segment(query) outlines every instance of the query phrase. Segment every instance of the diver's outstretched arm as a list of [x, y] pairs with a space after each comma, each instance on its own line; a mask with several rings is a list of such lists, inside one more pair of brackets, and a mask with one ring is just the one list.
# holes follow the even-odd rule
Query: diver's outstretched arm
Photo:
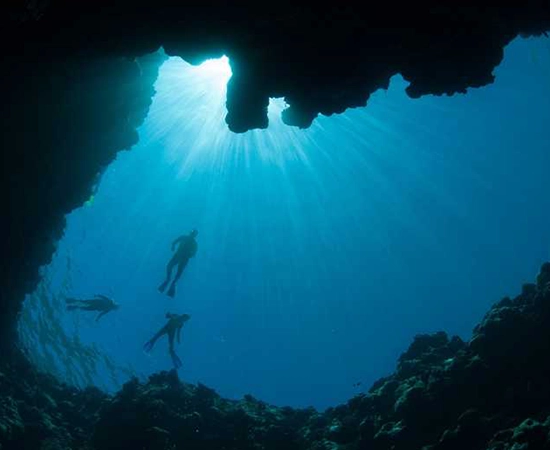
[[181, 236], [177, 238], [176, 238], [172, 244], [171, 249], [172, 247], [172, 251], [174, 251], [176, 245], [185, 238], [185, 236]]
[[151, 351], [157, 340], [168, 331], [166, 331], [166, 326], [165, 326], [155, 334], [149, 341], [144, 344], [144, 350], [147, 352]]
[[151, 339], [150, 341], [146, 342], [143, 347], [144, 351], [148, 353], [149, 352], [151, 351], [154, 345], [154, 343]]
[[111, 311], [109, 310], [105, 310], [107, 311], [103, 311], [97, 316], [95, 321], [98, 322], [100, 319], [102, 317], [107, 314], [107, 313]]

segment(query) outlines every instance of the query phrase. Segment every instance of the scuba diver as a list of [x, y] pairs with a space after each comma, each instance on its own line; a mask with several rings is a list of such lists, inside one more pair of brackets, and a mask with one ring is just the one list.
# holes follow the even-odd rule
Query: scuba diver
[[177, 331], [177, 339], [179, 344], [181, 340], [181, 330], [184, 324], [190, 319], [190, 315], [184, 314], [179, 315], [177, 314], [167, 313], [166, 317], [168, 320], [167, 324], [156, 333], [149, 341], [144, 344], [144, 349], [146, 352], [150, 352], [158, 339], [165, 334], [168, 334], [169, 346], [169, 352], [176, 369], [180, 368], [182, 365], [180, 358], [175, 354], [174, 347], [174, 338]]
[[172, 249], [175, 253], [167, 265], [166, 270], [166, 279], [158, 288], [160, 292], [164, 291], [170, 280], [174, 266], [178, 265], [178, 269], [167, 293], [167, 296], [174, 297], [176, 283], [181, 276], [190, 258], [191, 258], [197, 253], [197, 243], [195, 238], [199, 232], [195, 229], [188, 234], [178, 237], [172, 244]]
[[106, 314], [114, 310], [118, 309], [120, 305], [119, 305], [111, 299], [103, 295], [96, 295], [94, 299], [89, 299], [81, 300], [73, 298], [67, 298], [66, 301], [67, 306], [67, 310], [70, 311], [78, 309], [86, 311], [99, 311], [99, 313], [95, 320], [97, 321]]

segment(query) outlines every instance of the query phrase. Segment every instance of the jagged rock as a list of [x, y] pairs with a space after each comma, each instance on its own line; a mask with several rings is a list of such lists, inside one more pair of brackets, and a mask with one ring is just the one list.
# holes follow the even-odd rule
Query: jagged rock
[[153, 375], [145, 385], [132, 379], [104, 408], [96, 425], [93, 440], [95, 447], [103, 449], [132, 449], [139, 445], [152, 449], [159, 445], [173, 445], [177, 448], [197, 449], [202, 448], [253, 449], [259, 441], [265, 449], [283, 448], [298, 449], [301, 441], [300, 429], [305, 426], [311, 412], [305, 413], [286, 408], [278, 408], [255, 401], [250, 396], [240, 402], [221, 399], [215, 391], [201, 384], [194, 386], [179, 382], [175, 371]]
[[543, 264], [537, 277], [537, 285], [539, 289], [541, 289], [545, 287], [549, 282], [550, 284], [550, 262], [548, 262]]
[[407, 427], [401, 422], [386, 422], [374, 436], [373, 443], [373, 447], [378, 450], [387, 449], [391, 448], [396, 449], [405, 448], [407, 437]]
[[10, 397], [5, 397], [0, 399], [0, 442], [15, 440], [24, 432], [24, 425], [18, 409], [17, 403]]
[[25, 360], [22, 354], [15, 352], [10, 355], [9, 362], [0, 361], [2, 372], [0, 387], [0, 449], [5, 450], [25, 450], [30, 449], [61, 450], [89, 450], [90, 436], [96, 419], [96, 413], [107, 396], [94, 387], [81, 391], [60, 384], [51, 377], [40, 374]]
[[548, 424], [542, 423], [532, 419], [527, 419], [515, 428], [512, 437], [512, 441], [522, 444], [528, 444], [528, 448], [542, 448], [546, 443], [549, 429], [548, 428]]
[[457, 351], [465, 347], [465, 343], [456, 335], [450, 340], [445, 332], [439, 332], [432, 335], [428, 335], [424, 334], [415, 336], [414, 340], [407, 351], [400, 356], [398, 363], [398, 374], [403, 378], [413, 376], [425, 371], [426, 367], [433, 367], [440, 364], [455, 355]]
[[412, 378], [406, 382], [402, 383], [396, 391], [397, 399], [394, 405], [394, 411], [397, 417], [401, 417], [405, 420], [414, 420], [415, 415], [418, 415], [418, 412], [424, 409], [426, 401], [426, 385], [420, 380], [416, 378]]
[[328, 428], [327, 437], [328, 440], [335, 442], [339, 444], [349, 444], [357, 439], [358, 427], [357, 419], [351, 415], [347, 415], [339, 419], [333, 419]]
[[340, 445], [332, 441], [328, 440], [324, 440], [316, 442], [310, 448], [310, 450], [343, 450]]
[[550, 417], [543, 423], [530, 418], [525, 420], [513, 429], [503, 430], [497, 433], [489, 443], [487, 450], [548, 450], [550, 447]]

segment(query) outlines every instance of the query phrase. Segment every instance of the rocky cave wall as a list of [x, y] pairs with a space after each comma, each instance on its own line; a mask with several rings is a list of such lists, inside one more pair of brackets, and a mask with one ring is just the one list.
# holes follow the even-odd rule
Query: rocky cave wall
[[39, 280], [39, 267], [48, 263], [63, 232], [66, 214], [86, 201], [90, 196], [99, 175], [120, 150], [128, 149], [138, 141], [136, 129], [145, 118], [153, 93], [153, 84], [163, 57], [156, 53], [136, 60], [119, 58], [67, 59], [43, 68], [38, 60], [34, 66], [26, 62], [11, 69], [17, 82], [3, 85], [3, 101], [10, 106], [2, 113], [3, 146], [0, 184], [4, 200], [3, 231], [1, 241], [1, 280], [0, 317], [1, 341], [4, 345], [12, 341], [16, 315], [26, 293], [32, 292]]

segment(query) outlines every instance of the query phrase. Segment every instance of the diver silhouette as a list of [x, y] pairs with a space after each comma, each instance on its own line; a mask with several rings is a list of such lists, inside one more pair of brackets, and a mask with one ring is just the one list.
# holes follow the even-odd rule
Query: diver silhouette
[[174, 348], [174, 338], [177, 331], [177, 337], [178, 345], [181, 341], [181, 330], [184, 324], [190, 319], [190, 315], [184, 314], [179, 315], [177, 314], [167, 313], [166, 317], [168, 321], [149, 341], [145, 343], [143, 348], [146, 352], [150, 352], [153, 348], [157, 340], [165, 334], [168, 336], [169, 346], [169, 352], [175, 368], [178, 369], [183, 365], [180, 359], [176, 354]]
[[98, 311], [99, 313], [95, 320], [97, 321], [106, 314], [110, 312], [119, 308], [119, 305], [111, 299], [103, 295], [98, 294], [92, 299], [86, 299], [82, 300], [73, 298], [67, 298], [66, 301], [68, 311], [76, 310], [77, 309], [87, 311]]
[[168, 296], [173, 297], [175, 296], [175, 291], [176, 283], [181, 276], [190, 258], [191, 258], [197, 253], [197, 243], [195, 238], [199, 232], [195, 229], [187, 235], [183, 235], [177, 238], [172, 244], [172, 249], [175, 253], [167, 265], [166, 270], [166, 279], [158, 288], [160, 292], [164, 291], [169, 283], [173, 270], [176, 265], [179, 267], [167, 293]]

